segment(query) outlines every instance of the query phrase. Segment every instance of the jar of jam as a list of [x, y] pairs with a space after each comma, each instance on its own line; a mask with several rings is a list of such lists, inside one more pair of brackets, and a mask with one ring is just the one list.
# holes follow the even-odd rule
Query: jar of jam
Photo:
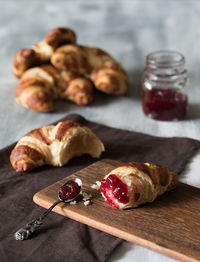
[[177, 120], [183, 118], [186, 114], [188, 105], [187, 88], [188, 79], [187, 75], [187, 71], [185, 68], [185, 59], [183, 55], [177, 52], [169, 51], [158, 51], [149, 54], [146, 58], [146, 67], [143, 75], [142, 84], [142, 105], [144, 113], [148, 116], [154, 119], [159, 120]]

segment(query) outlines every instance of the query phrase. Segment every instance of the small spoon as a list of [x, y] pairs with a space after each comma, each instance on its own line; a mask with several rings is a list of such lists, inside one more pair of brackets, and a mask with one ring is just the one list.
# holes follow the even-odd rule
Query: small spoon
[[14, 236], [16, 240], [25, 240], [29, 238], [43, 223], [44, 218], [49, 214], [56, 205], [62, 202], [67, 203], [68, 203], [76, 199], [80, 193], [81, 191], [82, 186], [82, 182], [79, 178], [75, 178], [68, 181], [63, 185], [60, 188], [58, 195], [59, 200], [55, 202], [52, 206], [41, 215], [37, 219], [33, 220], [29, 223], [23, 228], [21, 228], [16, 232]]

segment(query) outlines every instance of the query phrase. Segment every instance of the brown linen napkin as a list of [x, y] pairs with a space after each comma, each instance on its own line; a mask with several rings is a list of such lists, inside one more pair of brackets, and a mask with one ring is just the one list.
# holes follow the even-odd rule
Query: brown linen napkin
[[[24, 241], [16, 241], [13, 236], [16, 230], [22, 227], [33, 219], [38, 217], [44, 209], [34, 204], [32, 200], [33, 195], [40, 190], [56, 182], [96, 161], [88, 156], [83, 156], [72, 160], [65, 166], [60, 168], [56, 168], [48, 166], [40, 168], [28, 174], [20, 173], [16, 173], [13, 169], [9, 161], [9, 156], [14, 144], [0, 151], [0, 208], [1, 212], [0, 219], [0, 260], [5, 262], [8, 261], [27, 261], [32, 262], [49, 261], [47, 262], [63, 261], [74, 262], [107, 261], [112, 251], [120, 244], [122, 240], [57, 214], [52, 212], [45, 221], [44, 225], [40, 229], [38, 234], [31, 239]], [[106, 151], [101, 158], [111, 158], [117, 160], [126, 162], [130, 161], [151, 162], [167, 166], [172, 171], [178, 174], [182, 172], [186, 164], [190, 158], [200, 146], [200, 142], [196, 140], [185, 138], [163, 138], [112, 128], [91, 122], [78, 115], [67, 115], [63, 120], [71, 119], [83, 123], [92, 129], [96, 135], [100, 137], [105, 145]]]

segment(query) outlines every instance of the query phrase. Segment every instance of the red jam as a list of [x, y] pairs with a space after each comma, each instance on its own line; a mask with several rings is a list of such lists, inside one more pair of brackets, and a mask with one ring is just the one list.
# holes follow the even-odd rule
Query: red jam
[[143, 89], [143, 102], [142, 104], [144, 113], [149, 116], [155, 119], [160, 120], [174, 120], [183, 118], [186, 114], [187, 110], [187, 95], [177, 92], [174, 90], [170, 89], [166, 89], [152, 88], [151, 90]]
[[77, 196], [80, 192], [81, 188], [75, 181], [71, 181], [65, 185], [61, 186], [59, 193], [61, 199], [65, 201], [67, 200], [71, 200]]
[[102, 179], [101, 181], [101, 185], [100, 189], [103, 194], [106, 198], [107, 199], [107, 203], [114, 207], [118, 207], [118, 205], [113, 201], [117, 199], [118, 201], [119, 202], [125, 204], [129, 202], [128, 189], [127, 185], [122, 182], [116, 175], [112, 174], [105, 179]]

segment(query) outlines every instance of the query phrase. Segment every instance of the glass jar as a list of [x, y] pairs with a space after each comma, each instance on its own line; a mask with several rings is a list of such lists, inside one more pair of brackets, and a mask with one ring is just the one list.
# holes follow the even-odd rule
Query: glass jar
[[146, 67], [143, 75], [142, 84], [142, 105], [144, 113], [148, 116], [154, 119], [161, 120], [177, 120], [183, 118], [186, 114], [188, 105], [187, 88], [188, 79], [187, 72], [185, 68], [185, 59], [183, 55], [177, 52], [169, 51], [159, 51], [149, 54], [146, 58]]

